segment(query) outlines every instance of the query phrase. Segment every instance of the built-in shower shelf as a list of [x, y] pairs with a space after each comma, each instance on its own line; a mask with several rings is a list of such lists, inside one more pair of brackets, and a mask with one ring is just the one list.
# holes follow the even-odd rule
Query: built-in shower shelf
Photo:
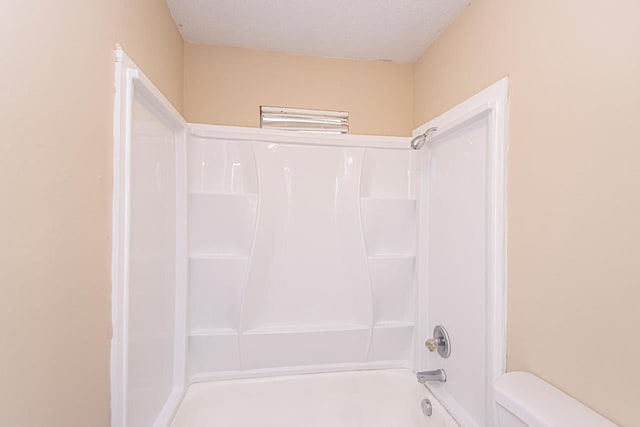
[[415, 259], [417, 255], [413, 254], [373, 254], [368, 256], [368, 259], [372, 261], [395, 260], [402, 260]]
[[244, 193], [224, 192], [202, 191], [190, 191], [189, 194], [190, 196], [203, 197], [237, 197], [253, 199], [257, 199], [257, 193]]
[[189, 332], [189, 336], [196, 337], [219, 336], [233, 336], [238, 335], [238, 331], [234, 329], [228, 328], [211, 328], [209, 329], [196, 329]]
[[189, 259], [194, 260], [214, 260], [245, 261], [249, 259], [249, 257], [244, 255], [234, 254], [205, 253], [201, 253], [197, 254], [193, 254], [189, 255]]
[[297, 325], [277, 326], [273, 326], [254, 328], [246, 331], [242, 334], [249, 335], [277, 334], [298, 333], [311, 333], [326, 332], [349, 331], [365, 330], [369, 329], [370, 326], [358, 324], [347, 323], [345, 324], [317, 325]]
[[413, 336], [415, 326], [413, 322], [407, 321], [379, 321], [373, 325], [371, 343], [368, 356], [368, 361], [377, 360], [406, 360], [411, 357]]
[[[232, 328], [218, 328], [196, 329], [189, 332], [189, 335], [194, 337], [215, 336], [246, 335], [286, 334], [289, 333], [316, 333], [346, 331], [367, 331], [371, 326], [356, 324], [338, 324], [336, 325], [327, 325], [317, 326], [311, 325], [301, 326], [295, 325], [291, 326], [267, 327], [256, 328], [248, 330], [242, 333]], [[380, 322], [373, 327], [385, 327], [389, 328], [396, 327], [413, 327], [413, 323], [401, 322]]]
[[415, 327], [415, 326], [414, 322], [408, 321], [380, 321], [382, 322], [378, 322], [373, 325], [374, 328], [411, 328]]
[[413, 197], [393, 196], [363, 196], [360, 198], [364, 201], [375, 201], [392, 202], [390, 203], [397, 202], [415, 202], [417, 198]]

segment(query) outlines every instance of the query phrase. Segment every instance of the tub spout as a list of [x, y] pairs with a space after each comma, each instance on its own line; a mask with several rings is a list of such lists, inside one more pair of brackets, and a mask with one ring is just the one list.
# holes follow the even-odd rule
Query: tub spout
[[436, 381], [444, 383], [447, 379], [446, 373], [444, 369], [436, 369], [438, 370], [416, 372], [418, 382], [422, 384], [428, 381]]

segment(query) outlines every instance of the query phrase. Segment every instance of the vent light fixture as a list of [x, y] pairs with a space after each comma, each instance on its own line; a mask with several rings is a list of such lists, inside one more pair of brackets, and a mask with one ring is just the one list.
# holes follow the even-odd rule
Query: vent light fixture
[[304, 109], [264, 106], [260, 106], [260, 127], [264, 128], [305, 132], [343, 134], [348, 133], [349, 126], [348, 124], [349, 116], [348, 112]]

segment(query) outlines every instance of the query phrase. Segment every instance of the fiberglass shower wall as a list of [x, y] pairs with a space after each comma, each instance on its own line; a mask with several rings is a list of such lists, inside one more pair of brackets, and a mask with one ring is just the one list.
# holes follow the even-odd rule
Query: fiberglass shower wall
[[410, 366], [413, 350], [416, 237], [416, 175], [415, 152], [407, 150], [406, 138], [363, 137], [355, 145], [353, 136], [290, 134], [260, 130], [227, 129], [213, 126], [193, 126], [188, 141], [189, 338], [188, 362], [191, 379], [227, 377], [259, 370], [289, 371], [356, 366]]

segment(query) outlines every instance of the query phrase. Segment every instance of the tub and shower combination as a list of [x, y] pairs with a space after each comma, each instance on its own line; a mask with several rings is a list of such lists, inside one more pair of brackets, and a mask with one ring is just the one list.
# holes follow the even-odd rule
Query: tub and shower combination
[[[340, 427], [355, 426], [387, 427], [392, 426], [420, 427], [426, 425], [436, 427], [457, 427], [458, 425], [427, 389], [416, 382], [415, 377], [409, 370], [401, 369], [339, 372], [255, 379], [207, 382], [191, 385], [173, 422], [172, 427], [194, 427], [217, 426], [237, 427], [254, 426], [307, 426], [311, 427], [330, 426]], [[427, 416], [422, 409], [422, 405], [430, 407], [431, 415]]]
[[[116, 76], [113, 300], [114, 336], [112, 348], [112, 427], [386, 426], [403, 427], [503, 426], [561, 426], [543, 399], [551, 387], [528, 375], [505, 374], [504, 315], [504, 129], [507, 80], [499, 82], [414, 132], [416, 138], [321, 134], [187, 124], [121, 50], [117, 52]], [[569, 414], [597, 417], [580, 405], [565, 404]]]

